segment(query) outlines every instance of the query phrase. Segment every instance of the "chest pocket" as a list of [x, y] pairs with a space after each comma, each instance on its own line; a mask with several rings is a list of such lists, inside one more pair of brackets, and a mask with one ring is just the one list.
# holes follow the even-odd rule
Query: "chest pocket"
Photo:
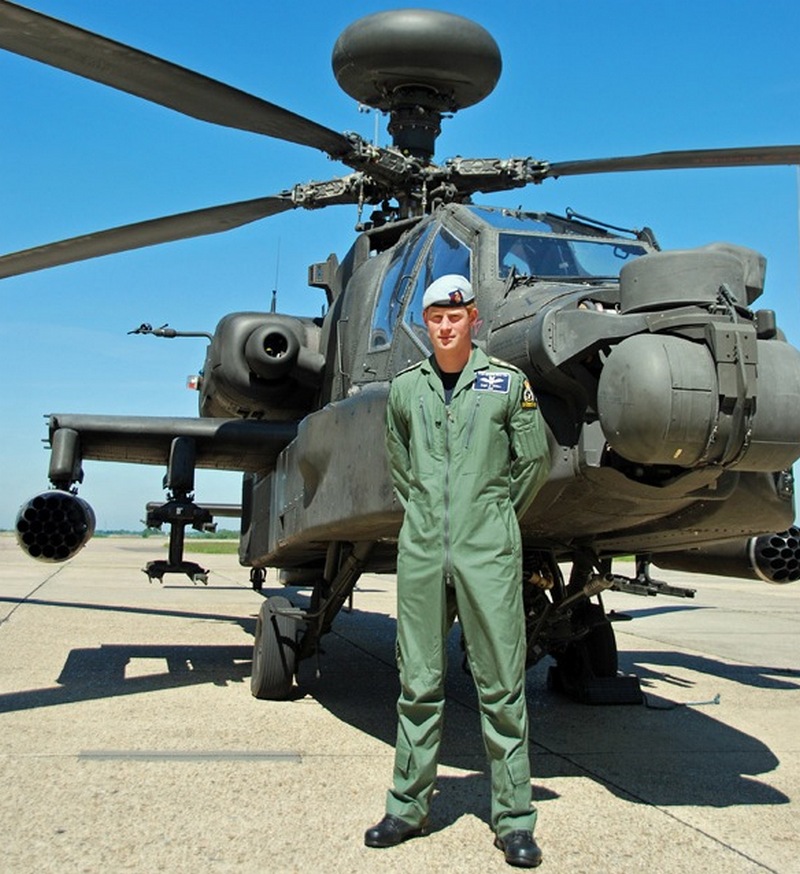
[[481, 392], [474, 391], [470, 391], [469, 394], [472, 401], [471, 405], [472, 409], [468, 412], [464, 438], [464, 449], [469, 450], [471, 441], [481, 404]]
[[417, 412], [419, 425], [423, 436], [424, 448], [430, 453], [434, 448], [434, 440], [432, 416], [432, 412], [426, 409], [425, 398], [421, 394], [417, 400]]

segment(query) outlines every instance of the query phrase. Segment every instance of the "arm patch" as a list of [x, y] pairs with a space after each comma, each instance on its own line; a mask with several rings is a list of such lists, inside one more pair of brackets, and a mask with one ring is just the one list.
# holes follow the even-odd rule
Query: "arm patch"
[[538, 403], [529, 381], [525, 378], [523, 386], [523, 390], [521, 404], [521, 409], [535, 409], [538, 407]]

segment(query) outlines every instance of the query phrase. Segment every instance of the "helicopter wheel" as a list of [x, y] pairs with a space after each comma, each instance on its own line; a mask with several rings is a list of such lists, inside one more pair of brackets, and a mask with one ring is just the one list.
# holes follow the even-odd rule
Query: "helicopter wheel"
[[293, 607], [288, 599], [282, 596], [272, 596], [262, 604], [257, 622], [254, 645], [251, 681], [251, 692], [255, 698], [271, 700], [285, 700], [290, 697], [296, 667], [297, 655], [296, 645], [297, 623], [293, 617], [285, 615], [283, 611]]
[[[557, 656], [557, 674], [563, 686], [575, 685], [592, 678], [601, 678], [616, 677], [618, 669], [618, 655], [614, 630], [610, 622], [606, 619], [602, 606], [595, 604], [587, 604], [582, 612], [582, 616], [591, 629], [585, 637], [569, 645], [564, 652]], [[547, 679], [552, 682], [554, 674]]]

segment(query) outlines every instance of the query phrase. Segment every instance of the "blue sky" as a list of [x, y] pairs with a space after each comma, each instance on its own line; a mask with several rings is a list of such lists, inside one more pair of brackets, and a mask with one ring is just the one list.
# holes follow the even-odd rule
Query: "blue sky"
[[[463, 0], [420, 4], [472, 17], [492, 32], [503, 54], [503, 76], [490, 98], [446, 121], [435, 156], [532, 156], [553, 161], [676, 149], [800, 143], [800, 69], [796, 63], [800, 7], [794, 0], [537, 2]], [[126, 335], [142, 322], [208, 332], [229, 311], [268, 309], [277, 278], [278, 308], [293, 314], [319, 314], [323, 293], [306, 287], [307, 264], [347, 250], [353, 238], [354, 208], [340, 207], [320, 212], [293, 212], [220, 235], [132, 252], [1, 281], [0, 527], [11, 527], [20, 504], [47, 486], [44, 415], [53, 411], [194, 416], [197, 396], [184, 388], [186, 376], [201, 368], [204, 342]], [[0, 193], [0, 250], [6, 252], [165, 214], [276, 193], [297, 182], [328, 178], [347, 171], [314, 150], [211, 125], [27, 60], [0, 51]], [[257, 2], [253, 0], [28, 0], [30, 6], [241, 88], [340, 131], [353, 130], [371, 138], [375, 122], [337, 87], [330, 68], [330, 52], [340, 31], [359, 16], [399, 5], [385, 2]], [[577, 211], [624, 227], [652, 226], [664, 248], [686, 248], [722, 239], [752, 247], [768, 257], [767, 290], [759, 305], [775, 309], [790, 340], [800, 344], [798, 177], [795, 167], [655, 172], [565, 179], [481, 200], [536, 210]], [[87, 462], [82, 494], [96, 509], [99, 528], [138, 527], [146, 501], [161, 497], [162, 469]], [[238, 501], [238, 475], [198, 473], [199, 500]], [[389, 141], [381, 118], [380, 143]]]

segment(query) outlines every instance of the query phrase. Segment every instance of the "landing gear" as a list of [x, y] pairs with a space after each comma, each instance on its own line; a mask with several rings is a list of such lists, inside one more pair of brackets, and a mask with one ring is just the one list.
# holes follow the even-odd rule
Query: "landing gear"
[[263, 588], [266, 577], [266, 570], [263, 568], [257, 567], [259, 568], [253, 567], [250, 572], [250, 581], [252, 589], [257, 592], [261, 592]]
[[616, 677], [618, 669], [618, 655], [614, 631], [610, 621], [606, 618], [602, 605], [587, 603], [579, 610], [575, 611], [574, 622], [576, 626], [589, 628], [584, 637], [568, 645], [562, 653], [556, 656], [556, 660], [558, 671], [565, 684], [573, 686], [594, 678]]
[[251, 691], [254, 697], [261, 699], [276, 700], [285, 700], [290, 697], [297, 663], [297, 643], [298, 621], [289, 599], [282, 596], [273, 596], [263, 602], [257, 622], [253, 654], [253, 662], [251, 680]]
[[[298, 662], [319, 652], [319, 641], [327, 631], [341, 608], [350, 599], [354, 587], [368, 559], [373, 546], [371, 542], [349, 544], [332, 542], [329, 546], [324, 569], [313, 584], [309, 609], [294, 608], [284, 596], [273, 596], [264, 601], [258, 617], [254, 644], [251, 691], [256, 699], [283, 700], [290, 698]], [[258, 578], [251, 578], [254, 588]]]
[[299, 658], [307, 658], [319, 651], [319, 641], [330, 629], [335, 618], [346, 602], [351, 602], [353, 590], [368, 560], [374, 544], [366, 541], [355, 543], [329, 542], [322, 578], [317, 581], [312, 591], [310, 611], [305, 615], [305, 631], [299, 645]]
[[[523, 591], [526, 619], [528, 667], [549, 653], [557, 663], [549, 668], [547, 679], [548, 688], [561, 692], [578, 701], [601, 704], [624, 703], [641, 703], [642, 699], [638, 678], [619, 675], [617, 649], [614, 631], [600, 600], [602, 590], [616, 587], [620, 580], [611, 574], [610, 562], [600, 564], [600, 572], [596, 572], [593, 557], [586, 552], [575, 555], [569, 582], [566, 586], [560, 569], [551, 555], [532, 552], [525, 556], [526, 582]], [[592, 601], [597, 596], [598, 604]]]

